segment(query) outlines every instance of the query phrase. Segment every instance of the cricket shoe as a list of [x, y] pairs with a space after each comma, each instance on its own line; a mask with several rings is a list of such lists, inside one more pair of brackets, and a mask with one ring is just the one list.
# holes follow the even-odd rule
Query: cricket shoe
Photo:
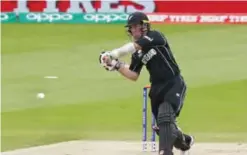
[[182, 149], [180, 155], [190, 155], [190, 150], [192, 146], [194, 143], [194, 137], [190, 135], [184, 135], [185, 140], [186, 144], [190, 147], [190, 149], [183, 151]]
[[[194, 137], [190, 135], [183, 134], [183, 136], [185, 144], [185, 145], [189, 146], [185, 149], [187, 150], [182, 150], [180, 149], [181, 152], [180, 155], [189, 155], [189, 151], [191, 147], [194, 143]], [[157, 133], [155, 134], [159, 135], [159, 127], [157, 126], [153, 126], [152, 129]], [[180, 128], [178, 128], [181, 132], [182, 132]]]

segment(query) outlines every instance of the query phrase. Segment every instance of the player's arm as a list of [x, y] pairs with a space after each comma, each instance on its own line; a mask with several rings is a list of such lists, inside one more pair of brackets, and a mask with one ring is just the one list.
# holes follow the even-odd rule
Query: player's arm
[[129, 65], [124, 64], [120, 63], [119, 66], [116, 67], [116, 68], [120, 74], [124, 76], [126, 78], [133, 81], [137, 81], [137, 80], [139, 76], [139, 74], [129, 69]]
[[143, 65], [140, 60], [139, 58], [136, 58], [132, 56], [131, 64], [130, 65], [126, 65], [120, 62], [119, 61], [115, 67], [118, 71], [120, 73], [125, 77], [133, 81], [137, 81], [138, 78], [140, 73], [143, 66]]
[[110, 52], [110, 55], [115, 59], [117, 59], [128, 54], [132, 54], [136, 51], [141, 49], [141, 48], [138, 44], [134, 42], [129, 42], [131, 43], [128, 43], [119, 48], [115, 49]]
[[115, 49], [110, 52], [110, 55], [115, 59], [119, 58], [128, 54], [132, 54], [136, 51], [141, 50], [143, 50], [141, 49], [150, 46], [161, 45], [165, 44], [165, 41], [163, 36], [159, 32], [155, 32], [149, 35], [146, 35], [142, 37], [136, 41], [134, 42], [128, 43], [119, 48]]

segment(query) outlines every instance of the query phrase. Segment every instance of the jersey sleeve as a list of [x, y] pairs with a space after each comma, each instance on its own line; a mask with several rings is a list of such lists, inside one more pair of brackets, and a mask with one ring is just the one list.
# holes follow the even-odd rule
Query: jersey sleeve
[[140, 74], [141, 70], [142, 70], [143, 64], [140, 59], [134, 56], [132, 56], [131, 63], [129, 67], [130, 70], [137, 73], [138, 74]]
[[150, 34], [144, 36], [138, 40], [137, 39], [136, 43], [143, 48], [150, 47], [148, 46], [153, 46], [164, 45], [166, 43], [165, 39], [161, 33], [156, 31], [152, 32], [148, 33]]

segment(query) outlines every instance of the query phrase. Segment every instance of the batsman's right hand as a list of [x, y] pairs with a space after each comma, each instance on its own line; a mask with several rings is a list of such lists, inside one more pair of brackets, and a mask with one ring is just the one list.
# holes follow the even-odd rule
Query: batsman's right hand
[[118, 61], [118, 60], [113, 59], [111, 55], [110, 56], [110, 52], [103, 51], [103, 53], [102, 51], [99, 57], [100, 64], [107, 70], [109, 71], [113, 71], [115, 70], [115, 66]]
[[102, 64], [110, 64], [113, 59], [112, 58], [109, 52], [105, 51], [101, 52], [99, 59], [101, 65]]

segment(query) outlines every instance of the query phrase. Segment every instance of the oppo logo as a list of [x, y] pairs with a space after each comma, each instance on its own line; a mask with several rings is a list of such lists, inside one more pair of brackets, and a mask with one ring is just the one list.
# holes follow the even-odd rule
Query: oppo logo
[[73, 18], [74, 17], [70, 14], [64, 14], [54, 13], [50, 14], [46, 13], [30, 13], [26, 15], [26, 18], [29, 20], [33, 20], [38, 22], [49, 21], [47, 22], [62, 21], [60, 20], [65, 21], [72, 20]]
[[104, 21], [110, 23], [108, 22], [121, 21], [125, 21], [127, 20], [129, 15], [127, 14], [86, 14], [85, 16], [84, 14], [84, 19], [88, 21], [92, 21], [97, 22]]
[[1, 13], [1, 14], [0, 18], [2, 22], [3, 21], [10, 19], [9, 18], [8, 14], [4, 13]]

